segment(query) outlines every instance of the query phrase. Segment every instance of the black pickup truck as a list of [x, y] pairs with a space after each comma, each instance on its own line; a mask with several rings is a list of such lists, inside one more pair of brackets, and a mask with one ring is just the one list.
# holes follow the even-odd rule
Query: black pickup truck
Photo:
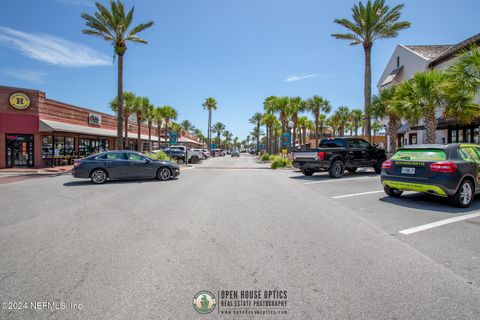
[[380, 174], [382, 170], [382, 164], [386, 159], [385, 150], [379, 148], [375, 145], [372, 145], [363, 139], [351, 137], [322, 139], [319, 148], [302, 151], [295, 151], [293, 165], [301, 170], [304, 175], [309, 176], [316, 172], [327, 171], [332, 178], [339, 178], [343, 176], [345, 171], [353, 173], [360, 167], [373, 167], [376, 173]]

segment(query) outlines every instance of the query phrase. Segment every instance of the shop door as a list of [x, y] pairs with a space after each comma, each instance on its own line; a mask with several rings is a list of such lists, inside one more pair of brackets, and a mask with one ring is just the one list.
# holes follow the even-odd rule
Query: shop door
[[34, 155], [33, 135], [24, 135], [6, 134], [6, 158], [7, 167], [34, 167], [34, 160], [33, 153]]

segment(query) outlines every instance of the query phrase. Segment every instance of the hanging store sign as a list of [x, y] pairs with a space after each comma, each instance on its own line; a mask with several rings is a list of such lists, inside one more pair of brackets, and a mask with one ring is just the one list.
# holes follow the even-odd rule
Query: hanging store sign
[[9, 98], [9, 102], [11, 106], [15, 109], [20, 110], [24, 110], [30, 107], [31, 103], [30, 99], [26, 94], [22, 93], [13, 93]]
[[98, 125], [102, 124], [101, 123], [101, 115], [90, 113], [88, 117], [88, 120], [89, 124]]

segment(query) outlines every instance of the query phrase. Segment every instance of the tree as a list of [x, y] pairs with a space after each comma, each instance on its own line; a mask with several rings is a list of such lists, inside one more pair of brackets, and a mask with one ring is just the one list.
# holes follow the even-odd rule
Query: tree
[[298, 118], [298, 126], [300, 129], [302, 133], [299, 140], [300, 140], [300, 144], [302, 148], [306, 148], [306, 132], [310, 121], [307, 116], [301, 116], [299, 117]]
[[160, 109], [162, 110], [161, 112], [165, 121], [165, 144], [167, 144], [167, 136], [170, 134], [168, 134], [170, 122], [177, 119], [178, 115], [178, 112], [171, 106], [166, 105], [168, 106], [164, 106]]
[[471, 48], [463, 52], [457, 57], [457, 61], [447, 69], [447, 75], [452, 84], [457, 84], [456, 89], [460, 88], [469, 92], [475, 94], [480, 86], [480, 48], [476, 46], [472, 46]]
[[145, 111], [144, 118], [147, 123], [148, 129], [148, 144], [149, 152], [152, 152], [152, 143], [151, 136], [153, 124], [155, 120], [156, 115], [155, 114], [155, 109], [153, 105], [151, 104], [149, 104]]
[[278, 121], [275, 115], [271, 113], [268, 112], [263, 115], [262, 122], [262, 124], [266, 126], [267, 142], [267, 152], [269, 153], [273, 153], [272, 133], [272, 129], [273, 125], [276, 121]]
[[292, 146], [292, 150], [295, 150], [296, 140], [296, 134], [298, 118], [298, 113], [303, 111], [306, 110], [306, 105], [303, 100], [299, 97], [294, 97], [289, 99], [289, 105], [291, 116], [291, 117], [293, 124], [293, 129]]
[[340, 106], [334, 113], [335, 119], [337, 126], [339, 136], [343, 136], [345, 133], [345, 128], [349, 120], [350, 112], [349, 108], [345, 106]]
[[157, 107], [156, 109], [155, 107], [154, 114], [155, 121], [157, 128], [158, 146], [159, 150], [160, 149], [161, 143], [161, 132], [162, 124], [164, 120], [165, 116], [164, 115], [164, 109], [161, 107]]
[[469, 123], [478, 117], [480, 110], [478, 104], [474, 103], [474, 94], [463, 89], [455, 83], [451, 83], [445, 73], [435, 70], [428, 71], [415, 74], [413, 78], [400, 84], [397, 89], [397, 97], [407, 109], [405, 116], [409, 122], [414, 123], [423, 120], [427, 136], [426, 143], [430, 144], [435, 143], [437, 124], [437, 112], [443, 111], [445, 118], [462, 123]]
[[379, 94], [373, 97], [372, 106], [372, 115], [376, 118], [383, 119], [387, 119], [387, 128], [386, 133], [389, 138], [389, 153], [395, 153], [398, 147], [397, 144], [397, 134], [396, 134], [398, 127], [401, 123], [401, 119], [405, 117], [405, 109], [403, 105], [397, 99], [396, 88], [395, 86], [391, 86], [381, 90]]
[[189, 133], [194, 129], [194, 126], [192, 124], [189, 120], [183, 120], [180, 124], [181, 127], [184, 132], [188, 134]]
[[349, 120], [352, 126], [355, 136], [358, 136], [358, 130], [362, 125], [362, 121], [363, 123], [364, 116], [362, 111], [358, 109], [355, 109], [350, 111]]
[[143, 151], [143, 147], [141, 139], [141, 125], [145, 118], [145, 116], [149, 111], [149, 109], [151, 105], [149, 99], [146, 97], [137, 97], [137, 100], [132, 111], [136, 114], [137, 124], [137, 149], [138, 153]]
[[365, 57], [364, 88], [364, 102], [365, 126], [366, 137], [370, 142], [371, 134], [370, 117], [371, 95], [371, 50], [376, 40], [396, 37], [400, 31], [410, 27], [410, 22], [404, 21], [399, 21], [404, 4], [400, 4], [391, 8], [385, 4], [385, 0], [368, 0], [365, 6], [361, 1], [352, 8], [352, 17], [353, 21], [346, 19], [335, 19], [334, 22], [346, 28], [349, 32], [342, 34], [331, 34], [337, 39], [342, 39], [350, 41], [350, 45], [355, 45], [362, 44], [364, 49]]
[[[324, 122], [326, 118], [325, 113], [329, 113], [331, 110], [330, 102], [327, 100], [317, 95], [316, 95], [306, 101], [306, 108], [314, 115], [315, 121], [315, 139], [316, 143], [315, 147], [319, 147], [319, 136], [318, 134], [320, 126], [320, 121], [323, 120]], [[323, 123], [320, 130], [321, 134], [323, 134]], [[323, 114], [323, 119], [322, 117]]]
[[211, 129], [211, 133], [215, 133], [217, 134], [217, 138], [216, 139], [218, 144], [220, 144], [221, 140], [220, 137], [223, 132], [225, 129], [226, 128], [224, 124], [220, 122], [216, 122], [212, 127]]
[[212, 129], [211, 125], [212, 117], [212, 112], [213, 110], [217, 110], [217, 103], [215, 99], [211, 97], [207, 97], [202, 105], [204, 109], [204, 110], [208, 110], [209, 113], [208, 118], [208, 149], [211, 150], [211, 143]]
[[134, 6], [126, 14], [123, 2], [118, 0], [112, 0], [109, 2], [110, 8], [108, 9], [97, 1], [95, 5], [98, 11], [92, 16], [86, 13], [81, 14], [82, 18], [86, 20], [87, 29], [81, 30], [85, 34], [99, 37], [109, 42], [114, 46], [114, 53], [118, 58], [118, 71], [117, 94], [118, 107], [117, 110], [117, 149], [123, 149], [122, 128], [124, 119], [123, 116], [124, 112], [123, 89], [123, 58], [127, 49], [127, 42], [142, 43], [147, 45], [147, 41], [138, 36], [139, 33], [153, 26], [154, 22], [152, 21], [146, 23], [142, 23], [134, 27], [131, 27], [134, 15]]
[[[134, 93], [130, 92], [124, 92], [122, 98], [124, 103], [123, 108], [123, 118], [125, 119], [124, 124], [124, 144], [125, 144], [122, 148], [128, 149], [129, 145], [128, 131], [129, 119], [130, 116], [134, 111], [138, 102], [138, 98]], [[119, 114], [119, 107], [118, 98], [116, 97], [110, 102], [110, 106], [112, 110]]]
[[374, 121], [372, 124], [373, 138], [373, 142], [375, 142], [376, 135], [382, 128], [383, 127], [381, 123], [377, 121]]
[[[250, 123], [255, 125], [257, 129], [257, 133], [258, 131], [259, 133], [261, 124], [262, 124], [263, 114], [259, 112], [258, 112], [254, 114], [249, 120]], [[258, 134], [257, 137], [257, 151], [259, 150], [260, 138]]]
[[226, 130], [223, 133], [223, 135], [225, 139], [225, 147], [226, 149], [230, 149], [231, 145], [230, 144], [232, 141], [233, 135], [230, 131]]

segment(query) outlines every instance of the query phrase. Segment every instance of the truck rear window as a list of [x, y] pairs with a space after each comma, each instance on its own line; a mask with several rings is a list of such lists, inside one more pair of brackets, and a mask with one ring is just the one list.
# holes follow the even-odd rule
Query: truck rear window
[[320, 146], [322, 148], [330, 148], [341, 147], [345, 147], [345, 143], [344, 139], [323, 139], [322, 141], [321, 139]]
[[406, 149], [397, 151], [392, 157], [391, 160], [401, 160], [424, 161], [430, 162], [434, 161], [442, 161], [446, 160], [446, 155], [443, 150], [433, 149], [423, 149], [407, 150]]

